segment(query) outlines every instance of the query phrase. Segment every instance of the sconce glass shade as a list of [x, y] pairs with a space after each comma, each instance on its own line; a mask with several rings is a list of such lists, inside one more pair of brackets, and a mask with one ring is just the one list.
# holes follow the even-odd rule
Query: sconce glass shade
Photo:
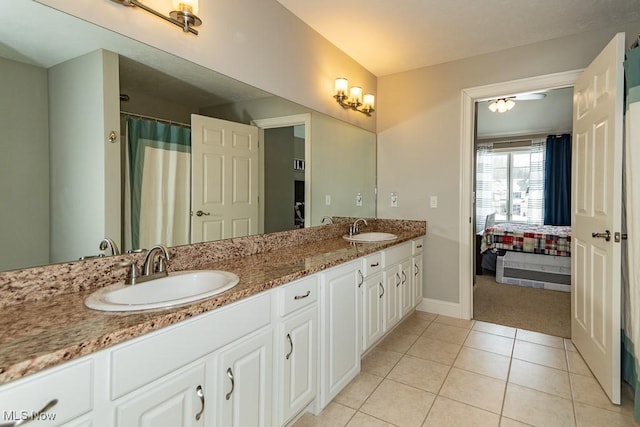
[[334, 94], [339, 96], [342, 95], [346, 95], [348, 90], [348, 80], [345, 78], [336, 78], [335, 83], [334, 90]]
[[173, 10], [191, 13], [192, 14], [197, 15], [199, 11], [199, 4], [198, 0], [173, 0]]
[[363, 98], [363, 109], [374, 109], [375, 105], [375, 96], [371, 94], [365, 94]]
[[357, 86], [354, 86], [350, 88], [350, 97], [349, 99], [352, 104], [361, 105], [362, 103], [362, 93], [363, 91], [361, 87]]

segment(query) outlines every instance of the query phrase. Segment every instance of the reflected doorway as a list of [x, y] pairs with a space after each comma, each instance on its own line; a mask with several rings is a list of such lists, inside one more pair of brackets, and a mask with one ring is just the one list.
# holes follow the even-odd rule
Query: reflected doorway
[[264, 178], [264, 232], [269, 233], [304, 228], [305, 218], [305, 125], [296, 125], [264, 129], [264, 157], [265, 161]]

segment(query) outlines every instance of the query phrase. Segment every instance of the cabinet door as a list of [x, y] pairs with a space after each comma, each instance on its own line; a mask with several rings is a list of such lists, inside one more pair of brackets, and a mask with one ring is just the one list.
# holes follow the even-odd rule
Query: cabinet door
[[413, 286], [414, 282], [412, 276], [412, 269], [411, 267], [412, 263], [411, 259], [407, 259], [400, 264], [400, 269], [401, 285], [399, 286], [400, 290], [400, 317], [403, 317], [413, 309], [414, 293], [414, 288]]
[[320, 408], [324, 408], [360, 371], [360, 341], [359, 322], [360, 310], [359, 305], [358, 270], [361, 262], [357, 261], [335, 268], [323, 273], [321, 277], [322, 295], [321, 332], [322, 341], [320, 375], [321, 380], [320, 395]]
[[399, 307], [400, 308], [399, 298], [401, 290], [400, 288], [402, 281], [399, 266], [396, 264], [385, 270], [384, 274], [385, 300], [385, 323], [384, 330], [385, 332], [393, 327], [400, 319]]
[[413, 271], [414, 293], [414, 307], [419, 305], [422, 301], [423, 297], [423, 259], [421, 254], [418, 256], [413, 256]]
[[279, 405], [280, 416], [278, 424], [283, 425], [308, 405], [316, 396], [317, 386], [317, 308], [315, 304], [313, 306], [299, 313], [287, 317], [285, 321], [280, 324], [279, 331], [279, 346], [275, 357], [279, 358], [278, 364], [282, 367], [281, 387]]
[[120, 399], [123, 402], [116, 407], [116, 427], [170, 427], [203, 426], [204, 422], [205, 397], [203, 387], [205, 375], [204, 365], [200, 364], [184, 370], [174, 375], [170, 375]]
[[271, 426], [272, 414], [272, 373], [273, 369], [272, 354], [272, 335], [271, 326], [259, 332], [239, 341], [220, 351], [216, 362], [212, 367], [216, 370], [215, 388], [215, 412], [214, 416], [217, 421], [211, 425], [235, 427], [258, 426]]
[[384, 311], [385, 301], [384, 296], [385, 290], [383, 282], [383, 275], [380, 273], [366, 279], [362, 288], [362, 320], [363, 352], [370, 348], [384, 333]]

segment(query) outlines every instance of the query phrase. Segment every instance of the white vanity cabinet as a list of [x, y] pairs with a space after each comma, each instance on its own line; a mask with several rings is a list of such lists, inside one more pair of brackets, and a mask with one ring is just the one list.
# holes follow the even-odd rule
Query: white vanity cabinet
[[317, 395], [318, 311], [318, 276], [314, 275], [281, 287], [277, 291], [278, 312], [276, 332], [276, 349], [274, 353], [276, 367], [275, 384], [277, 398], [275, 406], [276, 418], [275, 425], [284, 426], [296, 415], [309, 405]]
[[383, 275], [382, 252], [378, 252], [367, 256], [363, 259], [363, 278], [361, 288], [362, 307], [361, 324], [362, 345], [361, 354], [365, 352], [384, 335], [385, 313], [385, 289]]
[[209, 426], [227, 426], [232, 427], [257, 426], [266, 427], [272, 425], [272, 387], [273, 375], [272, 346], [273, 340], [271, 327], [268, 326], [255, 333], [232, 344], [220, 351], [212, 362], [207, 365], [207, 371], [213, 373], [208, 379], [207, 385], [213, 396], [212, 402], [213, 412], [207, 414], [207, 421], [210, 415], [213, 422], [206, 421]]
[[361, 260], [359, 259], [325, 271], [320, 274], [321, 299], [320, 330], [320, 359], [319, 376], [320, 380], [319, 409], [323, 408], [360, 372], [360, 305], [359, 290]]
[[34, 425], [85, 427], [119, 427], [152, 426], [157, 427], [214, 426], [285, 426], [307, 407], [318, 413], [360, 372], [361, 355], [381, 338], [422, 299], [422, 239], [417, 239], [337, 266], [121, 343], [90, 355], [4, 385], [0, 387], [0, 409], [4, 417], [0, 424], [22, 421], [25, 417], [37, 415], [41, 419], [55, 414], [55, 420]]
[[423, 254], [424, 238], [420, 238], [412, 241], [412, 250], [413, 272], [414, 294], [414, 306], [418, 305], [422, 302], [423, 296]]

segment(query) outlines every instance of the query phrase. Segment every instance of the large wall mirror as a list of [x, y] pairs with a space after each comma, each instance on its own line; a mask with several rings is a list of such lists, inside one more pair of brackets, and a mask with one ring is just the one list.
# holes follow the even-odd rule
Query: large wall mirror
[[[16, 3], [12, 14], [0, 17], [0, 75], [4, 82], [0, 107], [0, 272], [111, 253], [100, 250], [100, 242], [108, 236], [123, 252], [161, 243], [173, 246], [208, 240], [321, 225], [323, 216], [375, 217], [376, 159], [376, 138], [375, 134], [242, 83], [175, 56], [29, 0]], [[245, 218], [242, 213], [231, 223], [216, 219], [216, 203], [229, 196], [236, 204], [257, 202], [257, 217]], [[222, 154], [208, 148], [227, 145], [233, 149]], [[20, 22], [10, 16], [29, 16]], [[133, 146], [133, 141], [143, 141], [142, 146]], [[232, 180], [229, 190], [222, 185]]]

